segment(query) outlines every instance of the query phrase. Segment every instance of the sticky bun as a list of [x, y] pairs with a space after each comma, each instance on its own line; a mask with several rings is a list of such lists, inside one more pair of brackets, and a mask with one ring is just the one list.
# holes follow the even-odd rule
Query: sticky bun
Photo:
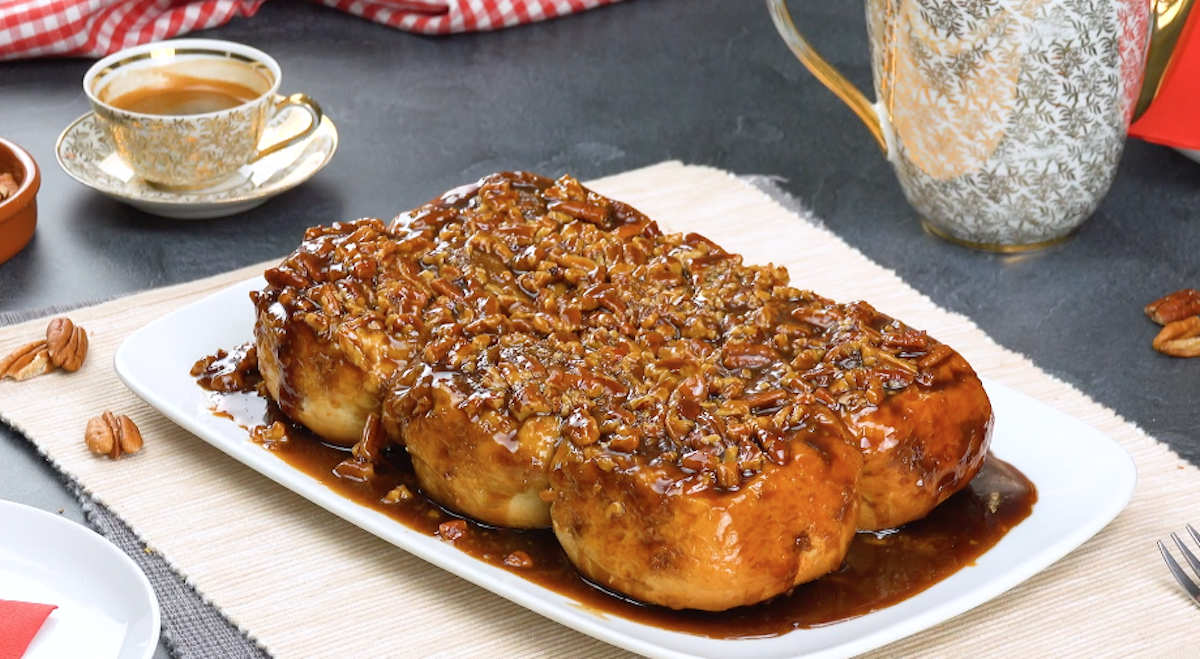
[[258, 317], [254, 335], [264, 382], [284, 412], [335, 444], [353, 445], [370, 415], [378, 415], [387, 440], [407, 449], [424, 493], [445, 507], [491, 525], [522, 528], [551, 527], [572, 561], [593, 583], [644, 601], [674, 608], [721, 610], [763, 601], [839, 567], [856, 530], [885, 530], [922, 517], [972, 478], [986, 455], [992, 424], [991, 406], [974, 371], [956, 351], [860, 302], [841, 305], [791, 285], [783, 267], [750, 265], [701, 236], [663, 233], [657, 224], [626, 204], [599, 196], [568, 176], [555, 181], [525, 173], [505, 173], [450, 192], [390, 222], [369, 219], [310, 229], [300, 247], [266, 275], [267, 287], [253, 295]]

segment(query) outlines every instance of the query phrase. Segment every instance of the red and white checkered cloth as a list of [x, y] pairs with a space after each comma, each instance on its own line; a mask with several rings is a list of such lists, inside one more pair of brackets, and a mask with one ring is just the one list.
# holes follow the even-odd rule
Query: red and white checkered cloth
[[[0, 60], [50, 56], [100, 57], [134, 45], [171, 38], [190, 32], [220, 26], [236, 16], [252, 17], [265, 0], [0, 0]], [[406, 31], [435, 35], [474, 31], [487, 31], [553, 18], [620, 1], [616, 0], [316, 0], [321, 3], [373, 21]]]

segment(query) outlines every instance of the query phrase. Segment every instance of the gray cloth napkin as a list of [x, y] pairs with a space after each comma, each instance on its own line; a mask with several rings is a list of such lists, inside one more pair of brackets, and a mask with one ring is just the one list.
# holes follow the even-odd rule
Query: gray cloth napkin
[[234, 626], [217, 608], [206, 601], [176, 572], [157, 554], [148, 548], [136, 534], [119, 518], [72, 483], [72, 489], [94, 529], [130, 555], [151, 582], [160, 603], [163, 638], [170, 653], [178, 659], [267, 659], [270, 655]]
[[[126, 523], [82, 490], [80, 486], [64, 474], [59, 474], [78, 500], [89, 522], [95, 530], [129, 555], [147, 576], [156, 593], [162, 614], [162, 636], [171, 655], [177, 659], [269, 659], [270, 655], [240, 630], [214, 606], [205, 600], [165, 560], [146, 545]], [[822, 224], [806, 210], [799, 201], [779, 186], [780, 177], [748, 175], [739, 178], [759, 189], [796, 215], [815, 224]], [[0, 327], [64, 313], [83, 306], [89, 306], [109, 300], [96, 300], [85, 304], [44, 308], [26, 311], [0, 313]]]

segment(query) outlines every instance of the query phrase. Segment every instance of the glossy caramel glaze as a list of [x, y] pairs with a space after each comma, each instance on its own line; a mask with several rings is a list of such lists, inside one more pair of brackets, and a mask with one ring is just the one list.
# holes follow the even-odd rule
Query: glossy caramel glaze
[[599, 443], [582, 447], [572, 442], [562, 442], [550, 479], [555, 497], [551, 511], [556, 536], [578, 569], [595, 583], [638, 600], [672, 608], [717, 611], [761, 602], [838, 568], [855, 533], [858, 507], [857, 487], [861, 471], [861, 454], [836, 416], [826, 408], [814, 407], [779, 439], [787, 453], [779, 460], [766, 460], [757, 473], [732, 488], [711, 486], [702, 470], [693, 471], [662, 460], [639, 465], [630, 454], [612, 451]]
[[[895, 531], [856, 534], [842, 563], [833, 572], [762, 603], [716, 612], [678, 610], [637, 602], [597, 586], [580, 576], [550, 530], [499, 529], [464, 519], [423, 496], [404, 450], [390, 447], [378, 462], [376, 477], [366, 481], [338, 478], [334, 471], [351, 457], [349, 451], [328, 445], [280, 413], [269, 400], [256, 394], [211, 394], [214, 411], [253, 431], [258, 442], [295, 468], [323, 482], [337, 494], [384, 513], [417, 532], [439, 538], [453, 548], [573, 599], [591, 610], [666, 629], [713, 638], [754, 638], [767, 637], [853, 618], [905, 600], [971, 564], [1031, 513], [1037, 498], [1036, 489], [1018, 470], [990, 455], [974, 480], [924, 518]], [[262, 429], [278, 428], [273, 438]]]
[[491, 525], [532, 528], [551, 524], [571, 559], [589, 578], [640, 599], [676, 608], [722, 609], [771, 598], [838, 565], [855, 528], [887, 529], [923, 516], [973, 477], [987, 452], [991, 408], [975, 374], [953, 350], [862, 303], [841, 305], [788, 285], [787, 271], [775, 266], [750, 266], [699, 235], [663, 234], [654, 222], [625, 204], [594, 194], [569, 177], [554, 181], [528, 174], [499, 174], [447, 194], [385, 225], [372, 219], [308, 230], [302, 247], [265, 275], [269, 286], [255, 295], [257, 351], [266, 388], [286, 413], [337, 445], [354, 445], [371, 415], [377, 415], [389, 440], [408, 449], [421, 489], [446, 507]]
[[[863, 451], [863, 469], [858, 529], [877, 530], [895, 528], [927, 515], [933, 508], [969, 482], [981, 466], [990, 441], [993, 419], [990, 403], [976, 374], [958, 353], [920, 332], [909, 329], [862, 302], [838, 306], [843, 318], [829, 334], [832, 347], [819, 366], [806, 373], [808, 381], [838, 397], [836, 407]], [[851, 382], [893, 377], [896, 387], [880, 398], [854, 388]]]
[[268, 390], [284, 412], [335, 444], [350, 447], [358, 440], [368, 415], [379, 411], [382, 387], [392, 372], [408, 363], [415, 339], [385, 329], [370, 297], [389, 295], [387, 291], [375, 291], [372, 286], [374, 260], [353, 258], [357, 255], [385, 251], [392, 242], [379, 219], [349, 225], [337, 224], [331, 229], [309, 229], [303, 245], [279, 267], [264, 272], [268, 285], [264, 291], [252, 294], [258, 317], [255, 330], [259, 367]]

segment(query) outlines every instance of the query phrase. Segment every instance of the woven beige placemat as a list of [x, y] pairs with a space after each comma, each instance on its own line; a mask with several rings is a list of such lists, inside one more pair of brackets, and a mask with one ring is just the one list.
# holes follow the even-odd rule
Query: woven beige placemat
[[[74, 375], [58, 372], [23, 382], [0, 381], [0, 416], [31, 439], [52, 462], [120, 516], [200, 591], [274, 655], [281, 658], [360, 657], [625, 657], [625, 653], [542, 618], [396, 549], [267, 480], [164, 419], [121, 385], [111, 367], [115, 350], [131, 332], [169, 311], [263, 271], [260, 265], [204, 280], [137, 295], [70, 313], [91, 334], [91, 353], [85, 367]], [[867, 657], [1016, 657], [1191, 656], [1189, 626], [1198, 615], [1161, 564], [1153, 541], [1200, 518], [1200, 474], [1153, 439], [1020, 356], [1000, 348], [966, 318], [946, 312], [828, 232], [788, 212], [755, 188], [719, 170], [667, 163], [590, 183], [597, 191], [633, 204], [669, 230], [699, 232], [753, 262], [787, 265], [795, 284], [839, 300], [862, 299], [958, 348], [981, 373], [1054, 406], [1112, 436], [1135, 457], [1140, 480], [1131, 504], [1109, 527], [1065, 559], [1001, 597], [934, 628], [871, 653]], [[112, 462], [89, 455], [81, 441], [86, 420], [106, 408], [128, 414], [141, 426], [147, 447], [136, 458]], [[44, 320], [0, 329], [0, 352], [41, 335]]]

